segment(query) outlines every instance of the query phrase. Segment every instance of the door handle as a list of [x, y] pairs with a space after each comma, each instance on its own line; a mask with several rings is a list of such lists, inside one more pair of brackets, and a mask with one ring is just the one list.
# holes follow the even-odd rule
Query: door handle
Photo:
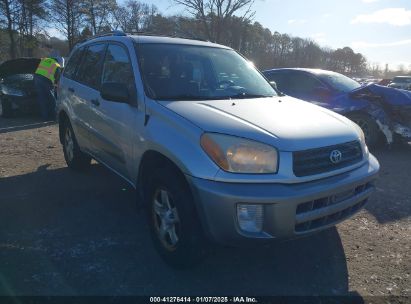
[[72, 93], [76, 92], [75, 91], [73, 88], [69, 87], [68, 90]]
[[90, 102], [96, 106], [99, 106], [100, 104], [100, 102], [96, 99], [91, 99]]

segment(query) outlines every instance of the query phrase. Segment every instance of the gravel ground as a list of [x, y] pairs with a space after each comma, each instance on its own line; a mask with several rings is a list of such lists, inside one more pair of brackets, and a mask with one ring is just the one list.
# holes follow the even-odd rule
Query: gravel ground
[[370, 296], [393, 295], [411, 296], [411, 180], [411, 145], [374, 151], [382, 166], [376, 193], [364, 210], [336, 227], [310, 237], [259, 248], [238, 249], [234, 248], [218, 248], [212, 256], [199, 266], [185, 271], [176, 271], [166, 266], [154, 251], [148, 233], [144, 215], [136, 202], [134, 191], [122, 180], [96, 163], [86, 173], [74, 173], [66, 167], [58, 137], [58, 127], [51, 123], [42, 123], [26, 118], [8, 120], [0, 118], [0, 295], [223, 295], [353, 295]]

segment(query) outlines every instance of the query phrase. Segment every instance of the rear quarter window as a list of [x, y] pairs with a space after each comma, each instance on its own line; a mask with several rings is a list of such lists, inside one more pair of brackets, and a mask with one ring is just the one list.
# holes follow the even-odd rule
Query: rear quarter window
[[84, 47], [77, 50], [76, 50], [70, 58], [65, 68], [64, 69], [64, 74], [63, 72], [64, 77], [70, 78], [71, 79], [75, 79], [75, 74], [81, 61], [83, 53], [84, 53]]

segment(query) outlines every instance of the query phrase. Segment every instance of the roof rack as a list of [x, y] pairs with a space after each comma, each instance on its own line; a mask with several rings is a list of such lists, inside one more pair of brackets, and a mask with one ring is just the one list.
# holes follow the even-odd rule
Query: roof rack
[[195, 40], [207, 42], [211, 42], [209, 40], [199, 37], [195, 36], [191, 34], [184, 35], [172, 34], [168, 35], [166, 34], [162, 34], [150, 32], [139, 31], [136, 31], [132, 32], [128, 32], [124, 34], [129, 35], [133, 35], [152, 36], [166, 37], [173, 38], [177, 38]]
[[122, 31], [118, 30], [116, 30], [108, 32], [95, 35], [90, 38], [95, 38], [107, 36], [127, 36], [127, 34]]
[[185, 35], [176, 35], [178, 34], [166, 35], [157, 33], [140, 31], [126, 32], [128, 33], [119, 30], [115, 30], [113, 31], [112, 31], [95, 35], [81, 40], [76, 43], [76, 46], [89, 40], [102, 37], [113, 36], [122, 36], [133, 35], [154, 36], [164, 37], [177, 38], [188, 39], [201, 41], [210, 42], [209, 40], [198, 37], [191, 34]]
[[92, 36], [81, 40], [76, 43], [76, 45], [83, 43], [92, 39], [109, 36], [127, 36], [127, 34], [122, 31], [116, 30], [108, 32], [107, 32], [95, 35]]

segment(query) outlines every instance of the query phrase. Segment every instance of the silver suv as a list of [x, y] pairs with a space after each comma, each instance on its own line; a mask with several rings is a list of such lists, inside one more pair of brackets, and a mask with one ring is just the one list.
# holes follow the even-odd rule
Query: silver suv
[[348, 119], [318, 106], [279, 94], [252, 64], [232, 49], [224, 46], [202, 41], [152, 36], [130, 36], [118, 33], [93, 38], [77, 46], [72, 53], [60, 81], [57, 104], [61, 142], [68, 167], [79, 170], [88, 167], [92, 158], [103, 164], [130, 183], [138, 191], [139, 199], [146, 207], [154, 244], [163, 258], [172, 265], [183, 267], [199, 261], [207, 251], [209, 240], [225, 244], [242, 244], [264, 240], [282, 240], [306, 235], [330, 227], [352, 215], [362, 208], [375, 188], [373, 184], [379, 170], [379, 163], [368, 151], [361, 129]]

